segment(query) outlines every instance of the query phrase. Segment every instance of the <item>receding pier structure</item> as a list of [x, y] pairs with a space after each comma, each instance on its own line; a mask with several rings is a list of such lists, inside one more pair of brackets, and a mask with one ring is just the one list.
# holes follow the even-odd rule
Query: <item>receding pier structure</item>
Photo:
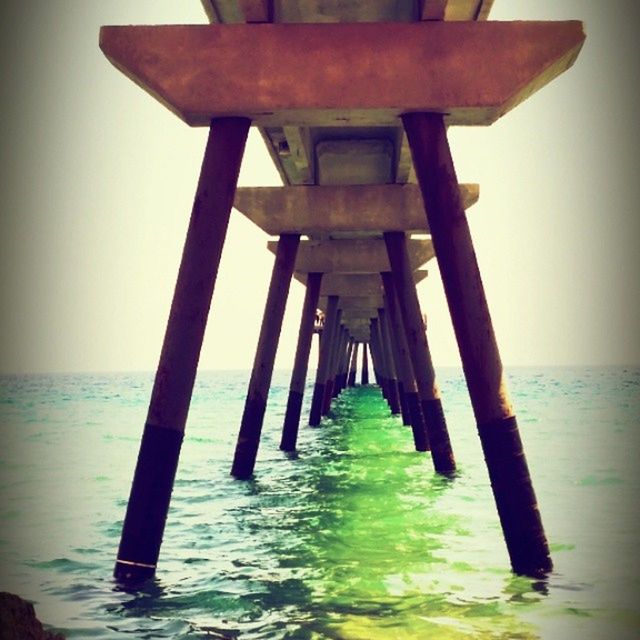
[[[333, 397], [354, 380], [358, 346], [363, 354], [362, 384], [369, 384], [369, 352], [375, 377], [399, 423], [410, 424], [416, 449], [432, 459], [436, 473], [453, 476], [455, 463], [415, 285], [425, 274], [418, 269], [436, 255], [498, 511], [513, 571], [536, 577], [551, 571], [552, 563], [506, 383], [465, 212], [478, 196], [477, 185], [459, 185], [446, 134], [448, 126], [489, 126], [572, 65], [585, 39], [581, 22], [493, 22], [487, 19], [493, 0], [333, 0], [202, 0], [210, 24], [163, 26], [103, 26], [99, 44], [109, 61], [189, 125], [210, 128], [123, 528], [114, 576], [123, 583], [138, 583], [155, 573], [209, 309], [232, 205], [278, 241], [268, 244], [276, 256], [232, 469], [237, 479], [252, 477], [283, 315], [292, 278], [302, 280], [306, 289], [281, 449], [294, 451], [299, 427], [307, 418], [300, 415], [317, 307], [325, 314], [309, 424], [320, 425]], [[257, 126], [283, 181], [283, 187], [235, 189], [249, 126]]]

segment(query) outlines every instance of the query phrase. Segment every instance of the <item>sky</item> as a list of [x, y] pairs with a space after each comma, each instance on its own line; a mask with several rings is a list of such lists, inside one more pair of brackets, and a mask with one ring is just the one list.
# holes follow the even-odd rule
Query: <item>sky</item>
[[[203, 23], [206, 19], [199, 0], [34, 0], [3, 3], [0, 9], [1, 126], [0, 217], [0, 372], [152, 371], [157, 363], [206, 138], [206, 129], [191, 129], [115, 69], [98, 50], [98, 28], [104, 24]], [[489, 128], [451, 128], [450, 139], [459, 181], [480, 183], [480, 201], [467, 212], [504, 365], [613, 365], [640, 364], [640, 261], [638, 256], [640, 188], [639, 55], [636, 31], [639, 8], [625, 0], [496, 0], [491, 19], [583, 19], [588, 37], [575, 66]], [[200, 369], [251, 368], [273, 260], [264, 233], [233, 211], [200, 360]], [[418, 287], [421, 303], [429, 318], [429, 340], [435, 366], [459, 366], [459, 357], [436, 263], [430, 262], [428, 279]], [[256, 131], [252, 129], [240, 176], [241, 186], [277, 185], [281, 183]], [[275, 367], [291, 368], [303, 295], [303, 285], [293, 282]]]

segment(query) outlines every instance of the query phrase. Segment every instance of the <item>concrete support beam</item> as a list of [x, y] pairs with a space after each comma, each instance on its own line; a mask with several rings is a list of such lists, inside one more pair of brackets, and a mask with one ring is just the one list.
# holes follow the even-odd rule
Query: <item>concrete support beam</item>
[[155, 379], [123, 528], [114, 575], [119, 582], [128, 583], [140, 582], [154, 575], [166, 520], [201, 347], [226, 233], [240, 166], [250, 123], [245, 118], [214, 120], [211, 125], [161, 353]]
[[383, 308], [378, 308], [378, 327], [382, 356], [384, 360], [386, 372], [387, 398], [391, 412], [394, 415], [399, 414], [401, 410], [397, 376], [386, 315], [386, 310]]
[[322, 273], [308, 273], [307, 284], [301, 317], [298, 341], [296, 350], [282, 435], [280, 449], [284, 451], [295, 451], [305, 386], [314, 327], [315, 316], [318, 303]]
[[237, 479], [247, 479], [252, 477], [259, 445], [273, 369], [276, 354], [300, 237], [294, 234], [283, 234], [280, 238], [275, 260], [260, 333], [237, 443], [231, 473]]
[[416, 451], [428, 451], [430, 448], [428, 434], [422, 411], [417, 385], [414, 374], [413, 366], [400, 311], [398, 307], [396, 293], [391, 272], [385, 272], [381, 274], [385, 292], [385, 301], [391, 327], [391, 338], [396, 341], [396, 352], [398, 356], [398, 364], [399, 378], [402, 384], [409, 417], [409, 423], [412, 428]]
[[329, 412], [331, 400], [332, 399], [338, 360], [343, 338], [343, 329], [341, 323], [342, 310], [338, 308], [335, 326], [331, 338], [331, 346], [327, 377], [323, 399], [322, 408], [322, 415], [326, 416]]
[[459, 195], [456, 175], [442, 116], [436, 114], [414, 113], [403, 116], [403, 121], [411, 147], [414, 164], [430, 219], [433, 240], [438, 254], [438, 262], [460, 352], [466, 379], [498, 511], [513, 569], [517, 573], [533, 576], [545, 574], [552, 569], [552, 563], [514, 413], [508, 395], [500, 357], [469, 228]]
[[368, 354], [369, 350], [366, 342], [362, 342], [362, 371], [360, 379], [360, 384], [365, 385], [369, 385], [369, 359]]
[[434, 370], [429, 349], [423, 318], [415, 286], [411, 276], [411, 269], [406, 248], [407, 241], [404, 233], [385, 233], [384, 238], [388, 249], [395, 288], [420, 397], [423, 416], [426, 424], [435, 471], [444, 475], [452, 475], [455, 470], [455, 463]]
[[[424, 204], [417, 184], [380, 184], [376, 185], [265, 187], [243, 187], [236, 191], [234, 207], [269, 235], [278, 235], [282, 233], [299, 233], [305, 235], [326, 235], [332, 233], [378, 233], [382, 231], [400, 231], [419, 233], [430, 233], [425, 221]], [[479, 184], [461, 184], [459, 189], [466, 209], [477, 202], [479, 195]]]
[[338, 296], [330, 296], [328, 305], [325, 316], [325, 322], [320, 343], [320, 351], [310, 412], [309, 423], [310, 426], [318, 426], [321, 420], [324, 397], [326, 388], [330, 364], [333, 335], [335, 331], [338, 317]]
[[[299, 272], [310, 272], [360, 274], [378, 273], [390, 270], [386, 248], [383, 239], [373, 238], [365, 240], [339, 240], [305, 241], [300, 243], [295, 269]], [[434, 256], [431, 240], [419, 239], [410, 239], [407, 243], [411, 263], [412, 273]], [[267, 246], [270, 251], [275, 252], [278, 242], [268, 242]]]
[[[336, 295], [340, 296], [347, 295], [353, 295], [356, 291], [359, 295], [368, 296], [378, 296], [382, 294], [382, 289], [379, 277], [377, 273], [365, 274], [352, 274], [330, 273], [323, 276], [320, 294], [322, 296]], [[413, 273], [414, 281], [418, 283], [425, 279], [428, 274], [428, 270], [418, 270]], [[306, 284], [307, 273], [295, 272], [294, 277], [303, 284]]]
[[367, 343], [363, 343], [362, 367], [361, 374], [361, 385], [369, 385], [369, 378], [368, 355], [368, 348]]
[[420, 0], [421, 20], [445, 20], [449, 21], [466, 20], [486, 20], [493, 4], [493, 0]]
[[355, 387], [356, 385], [358, 354], [359, 349], [360, 341], [355, 341], [354, 344], [349, 370], [347, 383], [349, 387]]
[[[409, 112], [444, 112], [449, 125], [489, 125], [572, 65], [585, 38], [581, 22], [461, 22], [337, 24], [232, 24], [101, 27], [100, 46], [107, 58], [119, 69], [192, 126], [205, 126], [215, 117], [245, 116], [258, 126], [324, 126], [396, 125], [401, 114]], [[321, 59], [325, 64], [304, 64]]]

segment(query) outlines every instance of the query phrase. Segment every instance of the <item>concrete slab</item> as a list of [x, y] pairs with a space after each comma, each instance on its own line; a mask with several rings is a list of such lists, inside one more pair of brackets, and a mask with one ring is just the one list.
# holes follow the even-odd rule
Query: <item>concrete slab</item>
[[[391, 270], [384, 241], [379, 238], [369, 240], [348, 240], [304, 241], [300, 243], [298, 250], [295, 271], [306, 273], [311, 272], [365, 274], [377, 273]], [[421, 239], [410, 239], [407, 243], [412, 270], [414, 271], [435, 256], [431, 240]], [[277, 241], [267, 242], [267, 248], [275, 254], [277, 247]]]
[[[342, 233], [398, 231], [429, 233], [422, 196], [417, 185], [378, 184], [365, 186], [251, 187], [237, 188], [234, 207], [267, 233], [274, 236], [283, 233], [295, 233], [305, 235], [321, 235], [331, 233]], [[478, 201], [479, 194], [479, 184], [462, 184], [459, 189], [466, 209]]]
[[[459, 22], [306, 24], [257, 24], [141, 26], [105, 26], [100, 30], [100, 46], [107, 57], [118, 68], [192, 126], [207, 126], [214, 117], [245, 116], [259, 126], [293, 126], [318, 124], [340, 126], [397, 124], [402, 112], [425, 111], [445, 113], [447, 124], [488, 125], [572, 65], [585, 39], [581, 22]], [[304, 64], [304, 61], [323, 60], [323, 64]]]

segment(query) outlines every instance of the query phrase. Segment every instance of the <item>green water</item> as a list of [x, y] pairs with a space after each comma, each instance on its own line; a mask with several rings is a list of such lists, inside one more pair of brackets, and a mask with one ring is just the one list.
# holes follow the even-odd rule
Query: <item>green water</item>
[[590, 639], [639, 637], [637, 533], [639, 371], [635, 369], [517, 370], [510, 379], [527, 454], [556, 568], [544, 583], [512, 575], [464, 385], [458, 371], [440, 373], [445, 409], [458, 466], [458, 476], [449, 480], [435, 476], [429, 455], [413, 452], [411, 431], [389, 412], [376, 387], [347, 389], [334, 405], [331, 416], [316, 430], [301, 424], [298, 454], [289, 457], [277, 449], [286, 402], [288, 374], [275, 375], [254, 480], [240, 483], [228, 475], [246, 390], [247, 372], [202, 374], [197, 383], [156, 578], [141, 591], [126, 593], [113, 583], [111, 576], [152, 375], [15, 377], [2, 380], [0, 474], [0, 565], [2, 569], [0, 588], [33, 599], [40, 617], [74, 638], [227, 638], [376, 640], [381, 639]]

